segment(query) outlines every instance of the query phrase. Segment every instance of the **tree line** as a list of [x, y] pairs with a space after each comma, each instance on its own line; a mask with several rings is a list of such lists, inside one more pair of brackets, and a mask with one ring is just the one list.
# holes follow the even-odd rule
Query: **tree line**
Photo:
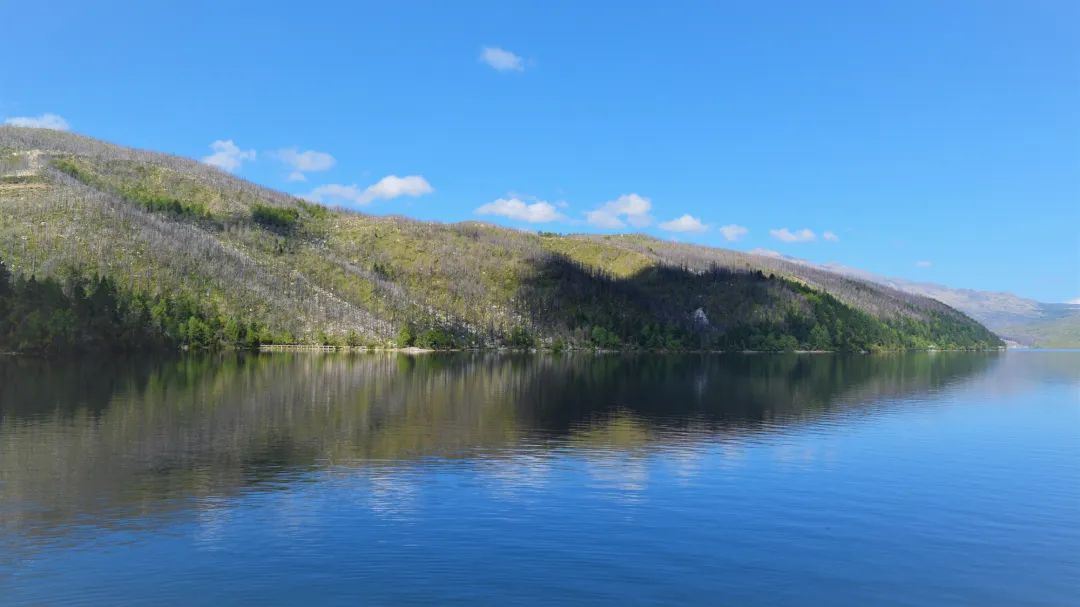
[[120, 289], [110, 277], [98, 275], [85, 277], [71, 271], [62, 279], [13, 276], [5, 263], [0, 259], [0, 351], [52, 356], [72, 352], [117, 352], [156, 349], [187, 349], [210, 350], [225, 348], [254, 349], [265, 343], [293, 343], [293, 335], [276, 334], [260, 323], [208, 314], [191, 297], [139, 294]]

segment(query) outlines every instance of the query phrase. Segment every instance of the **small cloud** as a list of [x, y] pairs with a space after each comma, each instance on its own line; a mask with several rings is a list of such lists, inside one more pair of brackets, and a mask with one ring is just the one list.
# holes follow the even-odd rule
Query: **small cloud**
[[402, 177], [390, 175], [383, 178], [376, 183], [363, 189], [356, 185], [328, 184], [317, 187], [309, 193], [302, 196], [306, 200], [322, 203], [332, 203], [362, 205], [366, 205], [376, 200], [388, 200], [404, 196], [417, 197], [434, 192], [434, 188], [423, 177], [417, 175]]
[[394, 174], [383, 178], [375, 184], [366, 189], [366, 193], [374, 199], [391, 199], [403, 196], [416, 197], [434, 192], [430, 184], [421, 176], [413, 176], [399, 177]]
[[674, 232], [702, 232], [707, 231], [709, 226], [703, 223], [699, 219], [687, 214], [685, 214], [680, 217], [666, 222], [660, 223], [659, 226], [662, 230]]
[[783, 242], [808, 242], [816, 239], [816, 234], [811, 230], [806, 228], [792, 232], [792, 231], [785, 227], [780, 229], [773, 229], [769, 232], [772, 237]]
[[599, 228], [610, 229], [623, 229], [628, 224], [637, 228], [645, 227], [651, 224], [653, 219], [649, 213], [651, 206], [650, 200], [635, 193], [621, 195], [615, 200], [607, 202], [595, 210], [586, 213], [586, 217], [589, 224]]
[[723, 225], [718, 229], [722, 236], [726, 241], [733, 242], [740, 240], [743, 237], [748, 234], [749, 230], [743, 226], [735, 224]]
[[498, 47], [484, 47], [479, 59], [497, 71], [524, 71], [524, 62], [523, 58], [511, 52]]
[[780, 258], [784, 257], [782, 254], [774, 250], [767, 249], [763, 248], [756, 248], [749, 251], [749, 254], [775, 258]]
[[209, 146], [214, 152], [210, 155], [205, 157], [201, 160], [207, 164], [217, 167], [226, 171], [233, 172], [239, 169], [244, 162], [256, 159], [256, 152], [253, 150], [242, 150], [231, 140], [216, 140]]
[[12, 117], [5, 120], [5, 124], [20, 127], [39, 128], [65, 131], [69, 129], [69, 123], [62, 117], [58, 115], [50, 113], [46, 113], [35, 117]]
[[928, 268], [932, 266], [933, 265], [931, 261], [923, 260], [919, 260], [921, 261], [916, 261], [914, 265], [919, 268]]
[[273, 155], [292, 169], [288, 176], [289, 181], [306, 181], [306, 173], [330, 170], [336, 163], [335, 158], [328, 153], [311, 150], [300, 151], [296, 148], [287, 148], [276, 151]]
[[542, 223], [558, 221], [566, 218], [556, 210], [556, 206], [546, 201], [539, 201], [531, 203], [527, 203], [516, 197], [501, 198], [477, 208], [475, 212], [481, 215], [494, 215], [506, 217], [511, 219], [533, 223]]
[[838, 235], [831, 231], [824, 231], [823, 236], [824, 240], [833, 242], [837, 242], [840, 240]]
[[1080, 305], [1080, 297], [1077, 298], [1069, 301], [1065, 303], [1067, 303], [1075, 305]]

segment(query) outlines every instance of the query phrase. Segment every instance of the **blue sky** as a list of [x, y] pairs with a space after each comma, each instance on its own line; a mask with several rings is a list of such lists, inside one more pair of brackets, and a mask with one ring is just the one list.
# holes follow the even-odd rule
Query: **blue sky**
[[894, 2], [628, 3], [537, 2], [247, 3], [217, 2], [1, 2], [0, 120], [34, 119], [114, 142], [211, 160], [247, 179], [368, 212], [446, 221], [481, 219], [515, 227], [566, 232], [635, 232], [742, 250], [767, 249], [820, 262], [834, 262], [888, 275], [1060, 301], [1080, 298], [1080, 5], [1073, 1], [899, 1]]

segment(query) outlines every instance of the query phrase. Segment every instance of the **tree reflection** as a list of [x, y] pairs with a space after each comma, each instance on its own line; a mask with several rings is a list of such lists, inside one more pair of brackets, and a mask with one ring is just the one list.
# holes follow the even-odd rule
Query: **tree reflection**
[[[330, 355], [239, 355], [148, 360], [74, 360], [62, 364], [10, 358], [0, 362], [0, 522], [10, 532], [50, 533], [71, 517], [89, 515], [100, 525], [137, 513], [167, 512], [182, 500], [207, 499], [257, 486], [269, 488], [299, 475], [362, 468], [371, 480], [371, 500], [388, 511], [401, 508], [399, 491], [384, 481], [395, 477], [380, 467], [425, 458], [484, 461], [493, 475], [515, 473], [503, 463], [528, 460], [540, 472], [551, 449], [582, 451], [593, 462], [599, 482], [635, 482], [632, 477], [608, 478], [612, 452], [664, 449], [679, 453], [681, 444], [773, 431], [818, 418], [944, 388], [977, 375], [1002, 358], [1000, 354], [952, 353], [864, 356], [818, 355], [643, 355], [639, 356], [482, 354], [459, 353], [412, 357], [394, 354]], [[524, 485], [533, 479], [510, 479]]]

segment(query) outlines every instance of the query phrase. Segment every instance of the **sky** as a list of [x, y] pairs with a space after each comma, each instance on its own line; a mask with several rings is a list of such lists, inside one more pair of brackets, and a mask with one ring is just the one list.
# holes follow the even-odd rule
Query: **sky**
[[65, 129], [121, 144], [202, 159], [247, 179], [328, 204], [447, 222], [481, 220], [529, 230], [602, 233], [634, 232], [737, 250], [760, 250], [956, 287], [1003, 291], [1052, 302], [1080, 300], [1080, 3], [1071, 0], [835, 2], [304, 2], [1, 2], [0, 121]]

